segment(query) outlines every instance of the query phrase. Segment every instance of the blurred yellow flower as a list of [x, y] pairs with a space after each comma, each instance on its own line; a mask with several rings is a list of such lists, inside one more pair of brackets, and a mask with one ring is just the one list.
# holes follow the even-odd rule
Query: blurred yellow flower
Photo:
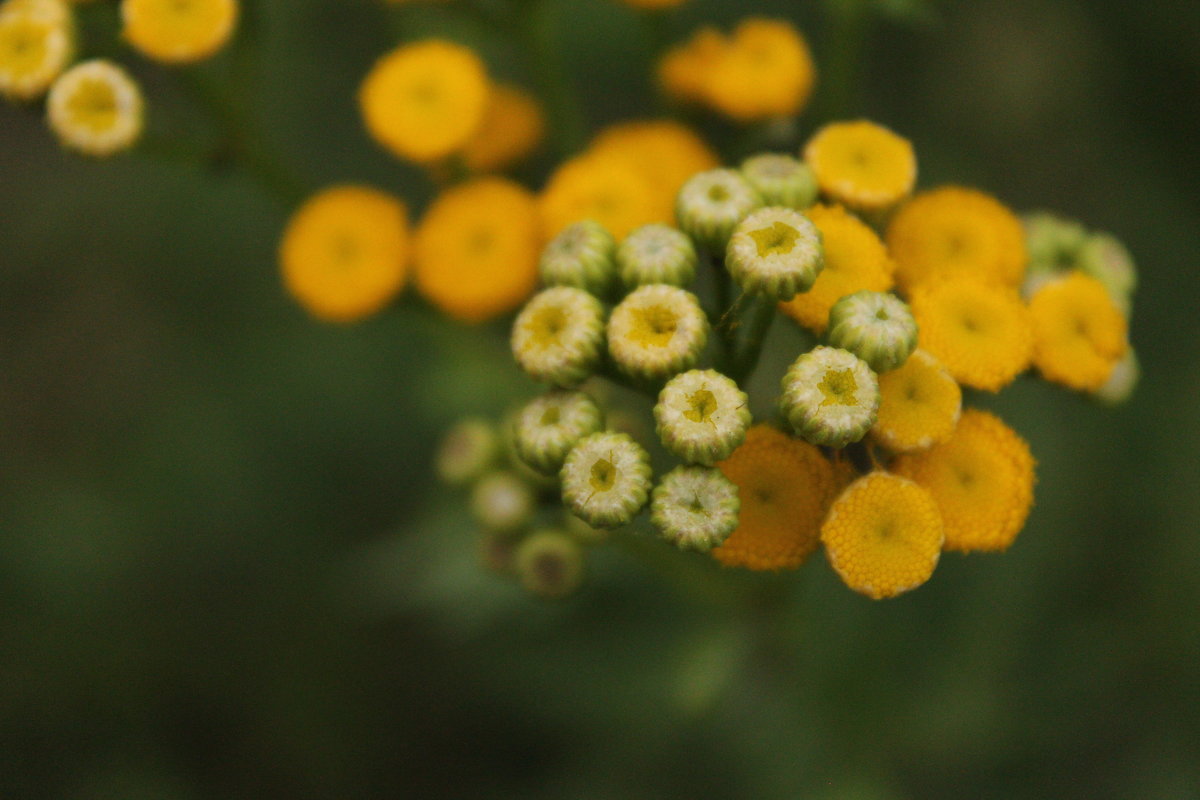
[[1077, 390], [1094, 391], [1103, 386], [1128, 350], [1127, 323], [1103, 284], [1094, 278], [1077, 271], [1045, 284], [1034, 294], [1029, 303], [1034, 339], [1033, 362], [1045, 378]]
[[656, 200], [660, 203], [669, 221], [679, 188], [694, 174], [719, 166], [718, 156], [698, 135], [685, 125], [669, 120], [636, 120], [613, 124], [600, 131], [593, 140], [589, 148], [590, 153], [623, 161], [651, 183]]
[[562, 163], [550, 177], [540, 196], [540, 207], [544, 236], [550, 238], [572, 223], [590, 219], [600, 223], [618, 240], [639, 226], [653, 222], [670, 223], [672, 218], [670, 206], [664, 204], [661, 196], [655, 190], [652, 177], [642, 174], [624, 158], [598, 153], [585, 153]]
[[123, 37], [148, 58], [169, 63], [188, 63], [208, 58], [225, 45], [232, 36], [239, 14], [238, 0], [122, 0]]
[[529, 191], [515, 182], [500, 177], [481, 177], [453, 187], [444, 192], [430, 205], [418, 227], [415, 238], [414, 276], [418, 288], [425, 297], [448, 314], [466, 322], [479, 322], [517, 307], [533, 292], [537, 279], [537, 262], [542, 242], [535, 198]]
[[662, 58], [658, 66], [658, 79], [665, 93], [675, 101], [687, 103], [704, 103], [706, 96], [706, 88], [712, 68], [728, 45], [726, 36], [710, 26], [698, 30], [688, 42], [669, 49]]
[[872, 214], [883, 212], [909, 195], [915, 184], [917, 173], [917, 162], [911, 142], [886, 128], [867, 120], [830, 123], [817, 131], [803, 148], [803, 157], [813, 171], [821, 191], [827, 197], [857, 211]]
[[279, 250], [282, 277], [289, 292], [314, 316], [328, 321], [349, 322], [369, 315], [380, 309], [400, 291], [406, 279], [409, 239], [405, 205], [395, 197], [370, 187], [346, 185], [328, 188], [312, 196], [294, 213], [285, 230]]
[[379, 58], [360, 86], [358, 99], [367, 129], [378, 142], [399, 157], [421, 162], [437, 160], [459, 150], [469, 141], [481, 124], [488, 102], [490, 87], [484, 64], [474, 52], [462, 45], [435, 39], [400, 46]]
[[481, 123], [461, 152], [464, 163], [472, 172], [485, 172], [500, 171], [526, 158], [536, 149], [543, 139], [545, 123], [541, 107], [533, 96], [519, 87], [506, 84], [496, 84], [492, 88]]
[[958, 384], [936, 358], [926, 351], [918, 349], [898, 368], [878, 375], [881, 400], [876, 421], [871, 430], [872, 437], [890, 450], [898, 452], [922, 450], [948, 439], [954, 431], [960, 416], [962, 393]]
[[143, 123], [143, 100], [140, 87], [124, 70], [109, 61], [98, 59], [79, 63], [59, 77], [50, 89], [46, 104], [48, 122], [61, 143], [67, 147], [90, 156], [103, 157], [131, 147], [141, 134]]
[[[0, 94], [21, 100], [28, 100], [41, 96], [69, 62], [73, 53], [72, 36], [68, 16], [43, 11], [33, 4], [0, 5]], [[55, 3], [49, 6], [51, 11], [65, 8]]]

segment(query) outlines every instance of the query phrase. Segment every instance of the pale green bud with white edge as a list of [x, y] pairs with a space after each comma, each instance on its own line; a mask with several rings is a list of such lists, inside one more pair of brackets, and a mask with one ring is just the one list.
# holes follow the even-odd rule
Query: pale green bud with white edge
[[654, 410], [657, 433], [667, 450], [686, 462], [709, 465], [726, 458], [743, 442], [752, 420], [747, 396], [731, 378], [713, 370], [689, 370], [670, 379], [660, 392]]
[[824, 266], [823, 248], [820, 232], [808, 218], [791, 208], [767, 207], [752, 212], [736, 226], [726, 251], [726, 266], [734, 280], [745, 292], [783, 301], [811, 288]]
[[1137, 285], [1137, 272], [1135, 262], [1127, 249], [1116, 237], [1106, 233], [1097, 233], [1088, 237], [1079, 254], [1079, 269], [1098, 280], [1106, 287], [1118, 306], [1128, 315], [1129, 301]]
[[543, 283], [548, 286], [570, 286], [582, 289], [596, 295], [602, 295], [608, 291], [614, 279], [616, 241], [603, 225], [593, 220], [583, 220], [567, 226], [544, 247], [539, 264], [539, 270]]
[[452, 485], [460, 485], [476, 479], [495, 463], [501, 451], [501, 442], [495, 427], [485, 419], [472, 417], [460, 420], [445, 433], [435, 454], [435, 470], [441, 480]]
[[718, 469], [704, 466], [680, 466], [667, 473], [653, 490], [650, 515], [651, 521], [662, 537], [683, 550], [706, 552], [723, 543], [737, 527], [740, 504], [737, 486]]
[[498, 531], [511, 531], [525, 524], [531, 519], [535, 509], [535, 495], [530, 485], [510, 471], [496, 471], [483, 476], [473, 487], [470, 498], [470, 508], [475, 518], [483, 527]]
[[610, 356], [619, 369], [630, 376], [646, 380], [662, 380], [695, 365], [707, 341], [708, 321], [695, 295], [677, 287], [659, 284], [641, 286], [623, 299], [613, 310], [609, 318], [607, 332]]
[[790, 367], [782, 381], [781, 411], [795, 432], [811, 444], [840, 448], [862, 439], [874, 424], [878, 411], [880, 396], [877, 377], [863, 360], [845, 350], [820, 345], [800, 356]]
[[618, 247], [616, 257], [618, 272], [622, 283], [629, 289], [648, 284], [665, 284], [683, 287], [691, 283], [695, 277], [697, 262], [697, 254], [692, 240], [684, 233], [668, 225], [653, 223], [638, 228], [630, 232]]
[[534, 399], [518, 412], [513, 421], [513, 446], [516, 453], [530, 467], [547, 474], [557, 473], [570, 449], [580, 438], [603, 429], [603, 414], [592, 398], [582, 391], [555, 390]]
[[907, 304], [890, 293], [863, 290], [840, 298], [830, 310], [826, 337], [829, 345], [849, 351], [863, 360], [878, 374], [900, 367], [916, 348], [918, 335], [917, 325]]
[[569, 511], [594, 527], [609, 528], [628, 523], [646, 504], [651, 485], [652, 473], [648, 453], [626, 434], [606, 432], [591, 435], [578, 442], [568, 455], [560, 474], [564, 504]]
[[520, 542], [515, 551], [515, 565], [518, 578], [523, 587], [532, 594], [546, 599], [558, 599], [572, 594], [582, 583], [584, 571], [583, 553], [579, 543], [563, 531], [552, 529], [534, 530]]
[[742, 162], [740, 169], [742, 174], [758, 192], [765, 205], [786, 207], [797, 210], [802, 210], [812, 205], [817, 200], [818, 188], [815, 177], [810, 167], [802, 161], [789, 155], [776, 153], [762, 153], [748, 158]]
[[1058, 274], [1076, 267], [1079, 256], [1087, 237], [1085, 228], [1076, 221], [1066, 219], [1051, 212], [1040, 211], [1026, 214], [1022, 219], [1029, 262], [1028, 272]]
[[595, 297], [581, 289], [570, 287], [555, 287], [541, 291], [529, 301], [515, 320], [511, 337], [511, 345], [516, 362], [534, 379], [565, 387], [575, 386], [592, 373], [600, 360], [604, 338], [604, 307]]
[[1115, 365], [1106, 382], [1098, 389], [1092, 393], [1094, 398], [1101, 403], [1108, 406], [1115, 406], [1123, 404], [1130, 398], [1140, 379], [1140, 364], [1133, 348], [1129, 346], [1124, 357]]
[[676, 200], [676, 219], [679, 227], [699, 244], [715, 255], [723, 253], [734, 228], [747, 214], [763, 205], [762, 199], [750, 183], [737, 171], [723, 168], [705, 171], [692, 176], [681, 188]]

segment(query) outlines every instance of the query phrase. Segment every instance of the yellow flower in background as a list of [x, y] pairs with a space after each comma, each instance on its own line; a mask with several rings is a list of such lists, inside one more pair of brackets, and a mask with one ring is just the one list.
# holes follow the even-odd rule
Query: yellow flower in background
[[872, 472], [852, 483], [834, 502], [822, 527], [820, 536], [831, 566], [848, 587], [873, 599], [890, 598], [920, 586], [930, 578], [938, 562], [944, 541], [943, 523], [936, 502], [930, 493], [913, 481], [883, 472]]
[[909, 292], [922, 283], [945, 278], [966, 276], [1018, 288], [1023, 279], [1028, 259], [1023, 228], [1019, 219], [1007, 208], [993, 197], [974, 189], [948, 186], [920, 193], [900, 208], [889, 224], [885, 240], [897, 265], [896, 278], [901, 288]]
[[899, 456], [893, 463], [892, 469], [924, 486], [933, 496], [941, 512], [945, 528], [945, 549], [960, 551], [1000, 551], [1010, 546], [1024, 524], [1033, 501], [1035, 462], [1025, 441], [994, 415], [976, 408], [964, 411], [952, 438], [923, 453]]
[[434, 161], [462, 149], [479, 128], [487, 108], [490, 88], [484, 64], [474, 52], [462, 45], [436, 39], [403, 45], [382, 56], [371, 69], [360, 87], [358, 99], [368, 132], [382, 145], [399, 157], [420, 162]]
[[409, 245], [406, 206], [393, 196], [370, 187], [346, 185], [328, 188], [312, 196], [294, 213], [285, 230], [279, 249], [280, 265], [284, 282], [289, 292], [314, 316], [328, 321], [349, 322], [376, 312], [397, 294], [405, 283]]
[[803, 148], [803, 157], [813, 171], [822, 194], [854, 210], [872, 214], [882, 213], [912, 193], [917, 178], [917, 161], [911, 142], [886, 128], [866, 120], [830, 123], [816, 132]]
[[453, 187], [445, 191], [430, 205], [418, 227], [415, 239], [414, 275], [418, 289], [428, 300], [451, 316], [467, 322], [478, 322], [515, 308], [531, 294], [537, 281], [537, 262], [542, 242], [535, 198], [529, 191], [515, 182], [500, 177], [482, 177]]
[[668, 221], [672, 214], [676, 196], [684, 183], [695, 174], [719, 166], [719, 160], [715, 152], [694, 132], [686, 126], [670, 120], [636, 120], [613, 124], [600, 131], [589, 146], [589, 153], [625, 162], [636, 171], [647, 178], [652, 185], [655, 197], [667, 210]]
[[919, 346], [934, 355], [958, 382], [976, 389], [997, 392], [1028, 367], [1032, 356], [1033, 336], [1028, 312], [1015, 290], [986, 283], [978, 279], [961, 278], [919, 286], [912, 294], [911, 309], [918, 326]]
[[168, 63], [188, 63], [208, 58], [224, 46], [232, 36], [239, 13], [238, 0], [122, 0], [121, 9], [124, 38], [138, 50], [149, 58]]
[[539, 202], [544, 234], [549, 239], [572, 223], [590, 219], [600, 223], [618, 240], [639, 226], [653, 222], [670, 223], [672, 218], [671, 208], [655, 190], [652, 178], [641, 173], [625, 159], [601, 153], [586, 153], [562, 163], [550, 177], [541, 194]]
[[730, 457], [716, 465], [739, 489], [740, 507], [738, 528], [711, 554], [725, 566], [740, 566], [755, 570], [775, 570], [798, 567], [818, 546], [821, 523], [838, 487], [833, 467], [817, 448], [767, 425], [758, 425], [749, 429], [744, 442]]
[[143, 125], [143, 97], [138, 84], [122, 69], [111, 62], [97, 59], [77, 64], [57, 79], [50, 90], [46, 104], [49, 125], [64, 146], [84, 154], [99, 157], [108, 156], [131, 147], [141, 134]]
[[816, 205], [803, 212], [814, 224], [821, 234], [825, 265], [811, 288], [780, 304], [780, 309], [800, 323], [818, 333], [823, 333], [827, 327], [830, 308], [842, 297], [861, 290], [884, 292], [892, 287], [893, 265], [882, 242], [872, 229], [840, 206]]
[[1094, 278], [1077, 271], [1047, 283], [1034, 294], [1029, 303], [1034, 339], [1033, 362], [1045, 378], [1077, 390], [1094, 391], [1103, 386], [1128, 350], [1127, 323], [1104, 285]]
[[[40, 96], [61, 73], [73, 56], [73, 41], [69, 18], [64, 5], [53, 2], [43, 8], [41, 3], [6, 4], [0, 7], [0, 94], [20, 100], [29, 100]], [[56, 8], [63, 13], [53, 13]]]
[[901, 367], [878, 375], [881, 400], [876, 421], [871, 430], [872, 437], [890, 450], [900, 452], [922, 450], [948, 439], [952, 434], [960, 417], [962, 394], [960, 387], [947, 370], [928, 352], [918, 349], [912, 353]]
[[0, 14], [12, 12], [18, 12], [51, 22], [70, 24], [72, 20], [72, 12], [66, 0], [8, 0], [0, 3]]
[[481, 123], [461, 152], [465, 166], [473, 172], [489, 172], [502, 170], [523, 160], [536, 150], [544, 136], [545, 123], [542, 109], [534, 97], [522, 88], [507, 84], [496, 84], [492, 88]]
[[688, 42], [669, 49], [658, 64], [658, 80], [667, 96], [679, 102], [690, 103], [703, 103], [706, 96], [706, 88], [713, 64], [720, 58], [728, 43], [725, 35], [711, 26], [699, 29]]

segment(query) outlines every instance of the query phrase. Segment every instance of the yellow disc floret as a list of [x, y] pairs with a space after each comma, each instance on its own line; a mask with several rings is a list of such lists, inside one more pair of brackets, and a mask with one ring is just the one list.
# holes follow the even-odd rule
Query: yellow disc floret
[[877, 418], [870, 434], [888, 449], [898, 452], [921, 450], [948, 439], [954, 431], [961, 412], [961, 389], [951, 376], [932, 355], [923, 350], [915, 350], [902, 366], [879, 376], [881, 400]]
[[692, 175], [719, 166], [719, 160], [714, 151], [690, 128], [672, 120], [636, 120], [613, 124], [600, 131], [590, 145], [589, 152], [624, 162], [649, 180], [656, 197], [668, 216], [680, 188]]
[[233, 34], [239, 12], [238, 0], [122, 0], [123, 36], [137, 49], [149, 58], [170, 63], [188, 63], [208, 58], [224, 46]]
[[728, 41], [724, 34], [712, 27], [706, 27], [698, 30], [688, 42], [670, 48], [658, 64], [658, 79], [665, 93], [674, 100], [689, 103], [702, 103], [713, 67], [728, 46]]
[[1105, 287], [1096, 279], [1079, 272], [1073, 272], [1064, 278], [1047, 283], [1033, 295], [1029, 304], [1034, 336], [1033, 363], [1047, 379], [1077, 390], [1093, 391], [1103, 386], [1128, 349], [1126, 319], [1119, 311]]
[[73, 48], [70, 25], [62, 6], [56, 5], [51, 7], [63, 9], [64, 15], [59, 17], [34, 7], [6, 5], [0, 8], [0, 94], [20, 100], [30, 100], [42, 94], [62, 71], [70, 60]]
[[749, 17], [741, 22], [733, 32], [728, 44], [711, 65], [704, 89], [705, 100], [712, 108], [740, 122], [746, 122], [796, 114], [806, 105], [813, 87], [815, 72], [811, 55], [805, 40], [788, 21]]
[[943, 544], [943, 524], [937, 505], [929, 492], [910, 480], [883, 472], [872, 472], [855, 481], [835, 500], [821, 529], [821, 538], [831, 565], [848, 587], [873, 599], [890, 598], [920, 586], [930, 578], [937, 564]]
[[618, 241], [635, 228], [652, 222], [667, 223], [671, 222], [671, 209], [656, 192], [651, 178], [640, 172], [625, 160], [605, 153], [589, 153], [563, 162], [550, 177], [540, 197], [539, 204], [546, 237], [552, 237], [573, 223], [589, 219], [601, 223]]
[[854, 210], [870, 213], [885, 211], [910, 194], [916, 181], [917, 163], [911, 143], [888, 129], [866, 120], [831, 123], [819, 130], [808, 142], [803, 151], [804, 158], [814, 173], [820, 190], [825, 196]]
[[1035, 462], [1025, 441], [998, 418], [984, 410], [964, 410], [953, 437], [923, 453], [899, 456], [892, 464], [892, 469], [924, 486], [936, 500], [944, 521], [947, 551], [1001, 551], [1011, 545], [1023, 526], [1032, 504]]
[[531, 94], [516, 86], [500, 84], [493, 87], [486, 110], [480, 125], [464, 148], [461, 155], [466, 166], [474, 172], [487, 172], [505, 169], [529, 156], [538, 146], [543, 138], [545, 125], [541, 107]]
[[290, 293], [315, 317], [332, 321], [351, 321], [374, 313], [389, 301], [404, 285], [409, 244], [405, 207], [397, 198], [372, 188], [360, 186], [339, 186], [326, 189], [312, 197], [293, 215], [284, 233], [279, 252], [283, 279]]

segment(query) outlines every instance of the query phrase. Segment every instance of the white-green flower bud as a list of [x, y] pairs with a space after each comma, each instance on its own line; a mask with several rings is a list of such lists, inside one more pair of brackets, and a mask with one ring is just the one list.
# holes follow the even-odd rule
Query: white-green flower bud
[[523, 587], [533, 595], [550, 599], [557, 599], [572, 594], [582, 583], [584, 562], [581, 546], [565, 532], [551, 529], [533, 531], [519, 543], [515, 555], [517, 576]]
[[862, 439], [875, 422], [880, 401], [877, 377], [863, 360], [846, 350], [818, 345], [810, 352], [802, 355], [792, 364], [782, 381], [781, 411], [796, 433], [811, 443], [839, 448]]
[[1115, 365], [1106, 382], [1093, 393], [1093, 397], [1104, 405], [1115, 406], [1125, 403], [1133, 393], [1140, 379], [1140, 365], [1134, 350], [1131, 346], [1126, 350], [1126, 355]]
[[716, 468], [700, 466], [679, 466], [665, 475], [653, 491], [651, 503], [651, 521], [662, 537], [681, 549], [706, 552], [719, 545], [737, 528], [740, 505], [737, 486]]
[[543, 250], [539, 264], [539, 269], [542, 280], [547, 286], [570, 286], [584, 290], [596, 295], [603, 295], [611, 286], [615, 273], [614, 255], [617, 241], [598, 221], [585, 220], [569, 225], [550, 241]]
[[1114, 300], [1127, 314], [1130, 298], [1137, 286], [1137, 270], [1133, 259], [1129, 252], [1119, 240], [1110, 234], [1104, 233], [1097, 233], [1088, 237], [1079, 254], [1078, 264], [1082, 271], [1100, 281], [1109, 291]]
[[763, 153], [747, 158], [741, 165], [740, 170], [743, 175], [757, 191], [766, 206], [779, 206], [799, 210], [807, 208], [815, 202], [818, 194], [818, 188], [815, 177], [810, 167], [802, 161], [789, 155], [773, 153]]
[[495, 471], [481, 478], [472, 489], [470, 500], [470, 508], [477, 521], [485, 528], [500, 531], [511, 531], [527, 523], [533, 515], [535, 507], [535, 495], [530, 485], [513, 473], [506, 471]]
[[1029, 272], [1058, 274], [1076, 267], [1078, 257], [1087, 237], [1085, 229], [1077, 222], [1065, 219], [1051, 212], [1040, 211], [1025, 215], [1022, 220], [1029, 259]]
[[648, 284], [666, 284], [683, 287], [691, 283], [695, 276], [697, 261], [697, 254], [691, 239], [680, 231], [668, 225], [653, 223], [638, 228], [629, 233], [617, 249], [616, 260], [621, 282], [629, 289]]
[[566, 458], [561, 474], [564, 505], [574, 514], [594, 527], [609, 528], [627, 523], [646, 505], [652, 474], [647, 452], [626, 434], [607, 432], [591, 435], [579, 441]]
[[461, 485], [476, 479], [495, 463], [500, 453], [500, 439], [494, 426], [487, 420], [472, 417], [460, 420], [445, 433], [435, 454], [435, 470], [441, 480], [452, 485]]
[[916, 347], [918, 335], [917, 325], [907, 304], [890, 293], [863, 290], [840, 298], [830, 310], [827, 334], [827, 341], [831, 346], [849, 351], [863, 360], [878, 374], [900, 367]]
[[613, 361], [626, 374], [646, 380], [663, 379], [694, 366], [707, 341], [708, 321], [695, 295], [678, 287], [654, 284], [640, 287], [627, 296], [613, 309], [608, 322], [609, 351]]
[[560, 386], [568, 387], [578, 384], [594, 370], [601, 356], [604, 337], [604, 308], [597, 299], [585, 291], [572, 287], [555, 287], [541, 291], [529, 301], [515, 320], [511, 338], [512, 349], [517, 363], [533, 378]]
[[580, 391], [554, 390], [534, 399], [518, 412], [513, 423], [513, 444], [515, 452], [526, 464], [545, 474], [557, 473], [570, 449], [580, 439], [603, 428], [603, 413], [589, 395]]
[[669, 451], [686, 462], [710, 465], [726, 458], [742, 443], [752, 420], [747, 396], [731, 378], [713, 370], [691, 370], [674, 376], [660, 391], [654, 413], [658, 436]]
[[676, 217], [679, 227], [699, 244], [714, 254], [722, 254], [735, 226], [749, 213], [763, 204], [761, 198], [751, 184], [738, 171], [721, 168], [698, 173], [688, 180], [680, 190], [676, 202]]
[[729, 240], [726, 252], [726, 265], [735, 282], [746, 292], [781, 301], [790, 299], [799, 292], [805, 292], [812, 286], [824, 266], [822, 239], [819, 230], [807, 217], [789, 208], [767, 207], [753, 212], [738, 224]]

